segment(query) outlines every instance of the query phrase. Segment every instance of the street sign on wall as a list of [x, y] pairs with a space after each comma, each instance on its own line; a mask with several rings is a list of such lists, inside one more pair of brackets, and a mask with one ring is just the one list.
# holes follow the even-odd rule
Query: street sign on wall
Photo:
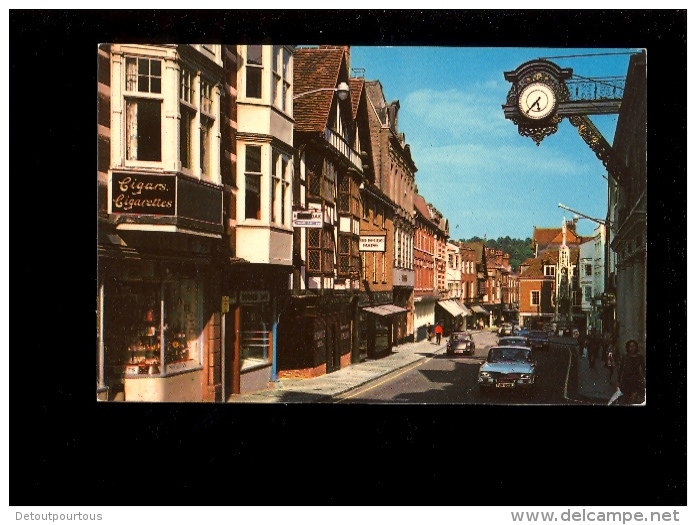
[[359, 251], [370, 252], [385, 252], [386, 236], [361, 235], [359, 241]]
[[323, 218], [321, 210], [309, 210], [305, 211], [299, 210], [301, 211], [293, 211], [293, 227], [306, 228], [321, 228], [323, 225]]

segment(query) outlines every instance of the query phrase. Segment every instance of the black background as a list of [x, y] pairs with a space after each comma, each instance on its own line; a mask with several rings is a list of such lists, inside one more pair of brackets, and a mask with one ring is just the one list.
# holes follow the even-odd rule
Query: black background
[[[686, 10], [480, 11], [241, 11], [9, 10], [10, 166], [13, 244], [10, 380], [10, 505], [374, 505], [686, 505]], [[95, 145], [97, 43], [130, 42], [236, 42], [314, 44], [579, 47], [647, 47], [649, 69], [648, 162], [651, 184], [648, 246], [651, 255], [648, 315], [651, 390], [647, 407], [548, 407], [248, 405], [95, 404], [93, 374], [96, 295]], [[486, 452], [514, 441], [525, 452], [506, 457]], [[497, 500], [496, 488], [507, 494], [504, 501]]]

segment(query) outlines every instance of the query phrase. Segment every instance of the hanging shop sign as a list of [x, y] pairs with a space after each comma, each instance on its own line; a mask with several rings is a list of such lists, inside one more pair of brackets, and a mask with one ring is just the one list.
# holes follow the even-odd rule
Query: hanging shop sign
[[125, 173], [113, 172], [111, 180], [111, 213], [162, 215], [174, 215], [176, 198], [176, 175], [158, 175]]
[[385, 252], [386, 236], [365, 236], [361, 235], [359, 241], [359, 251], [370, 252]]
[[293, 227], [306, 228], [321, 228], [323, 225], [323, 218], [321, 210], [309, 210], [305, 211], [293, 211]]

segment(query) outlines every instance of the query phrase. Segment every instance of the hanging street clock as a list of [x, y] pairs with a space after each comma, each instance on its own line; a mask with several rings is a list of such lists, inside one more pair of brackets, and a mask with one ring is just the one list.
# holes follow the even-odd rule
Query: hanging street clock
[[554, 111], [556, 107], [556, 96], [553, 88], [546, 84], [539, 82], [533, 82], [523, 88], [518, 97], [518, 105], [521, 115], [525, 118], [536, 120], [540, 120], [549, 117]]
[[505, 117], [517, 124], [520, 135], [530, 137], [539, 145], [544, 138], [556, 132], [562, 119], [558, 114], [559, 103], [569, 99], [569, 94], [563, 80], [572, 77], [572, 69], [563, 69], [546, 60], [539, 59], [526, 62], [513, 71], [503, 73], [506, 79], [512, 83], [507, 99], [507, 103], [503, 107]]

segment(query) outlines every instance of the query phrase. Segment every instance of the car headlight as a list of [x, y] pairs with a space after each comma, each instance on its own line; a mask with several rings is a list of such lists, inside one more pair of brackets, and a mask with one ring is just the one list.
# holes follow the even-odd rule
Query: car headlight
[[483, 371], [481, 372], [480, 373], [480, 377], [485, 378], [490, 378], [491, 376], [491, 374], [489, 372]]
[[524, 380], [530, 379], [531, 375], [532, 374], [521, 374], [520, 377], [520, 379], [526, 379]]

